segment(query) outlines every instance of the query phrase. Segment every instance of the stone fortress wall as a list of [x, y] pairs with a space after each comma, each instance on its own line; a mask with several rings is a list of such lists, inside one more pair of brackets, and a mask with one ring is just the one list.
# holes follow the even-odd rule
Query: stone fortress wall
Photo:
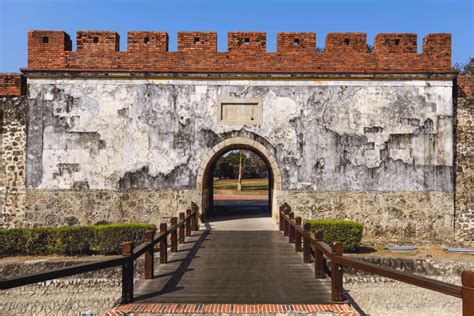
[[[124, 222], [133, 220], [157, 223], [188, 207], [191, 201], [202, 202], [202, 192], [197, 179], [206, 156], [216, 144], [239, 137], [264, 148], [275, 157], [281, 176], [281, 190], [274, 190], [275, 205], [288, 201], [304, 217], [354, 219], [364, 223], [367, 239], [389, 241], [453, 241], [455, 233], [458, 239], [469, 240], [474, 225], [469, 200], [472, 195], [472, 173], [467, 162], [471, 157], [472, 108], [466, 96], [458, 102], [463, 110], [456, 110], [455, 77], [451, 69], [451, 39], [449, 34], [431, 34], [424, 38], [422, 54], [417, 53], [416, 34], [378, 34], [373, 52], [367, 49], [365, 33], [328, 33], [324, 51], [317, 51], [315, 33], [278, 33], [276, 53], [266, 53], [265, 33], [229, 33], [227, 52], [216, 52], [216, 33], [184, 32], [178, 34], [178, 52], [168, 52], [166, 32], [129, 32], [127, 52], [120, 52], [116, 32], [77, 32], [77, 51], [72, 51], [70, 38], [65, 32], [31, 31], [29, 35], [29, 65], [23, 71], [28, 79], [27, 96], [2, 96], [2, 123], [1, 210], [3, 227], [81, 224], [92, 224], [101, 220]], [[461, 125], [461, 132], [452, 129]]]

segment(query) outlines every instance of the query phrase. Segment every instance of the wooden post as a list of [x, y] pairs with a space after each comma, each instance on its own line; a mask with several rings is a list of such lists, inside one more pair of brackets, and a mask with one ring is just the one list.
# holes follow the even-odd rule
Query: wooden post
[[193, 231], [197, 231], [199, 230], [198, 219], [198, 212], [199, 208], [196, 203], [192, 202], [191, 204], [191, 208], [194, 213], [193, 217], [192, 218], [192, 229]]
[[[302, 251], [302, 247], [301, 243], [302, 241], [300, 232], [297, 230], [295, 230], [295, 250], [296, 252], [300, 252]], [[298, 216], [298, 217], [295, 218], [296, 224], [299, 226], [301, 226], [302, 220], [302, 218]]]
[[283, 216], [284, 222], [284, 237], [289, 236], [289, 224], [286, 218], [286, 216], [288, 216], [290, 212], [287, 208], [285, 211], [284, 209], [284, 218]]
[[293, 221], [295, 216], [294, 217], [294, 212], [291, 212], [289, 215], [289, 220], [290, 218], [289, 225], [289, 243], [294, 243], [295, 241], [295, 229], [291, 222]]
[[463, 271], [461, 275], [462, 287], [462, 300], [463, 312], [463, 316], [470, 316], [474, 315], [474, 271]]
[[186, 221], [186, 237], [192, 236], [191, 235], [191, 218], [188, 217], [191, 215], [191, 209], [187, 209], [186, 211], [186, 215], [188, 218]]
[[283, 219], [284, 209], [284, 205], [281, 205], [279, 208], [279, 228], [282, 233], [284, 230], [284, 223]]
[[[172, 232], [171, 233], [171, 252], [177, 252], [178, 248], [178, 229], [177, 229]], [[177, 225], [178, 219], [177, 217], [172, 217], [171, 220], [171, 225], [173, 226]]]
[[[167, 236], [164, 236], [160, 242], [160, 263], [167, 263]], [[160, 232], [166, 232], [167, 230], [167, 223], [161, 223], [160, 226]]]
[[[315, 251], [315, 278], [321, 279], [320, 278], [325, 278], [324, 267], [324, 259], [323, 254], [316, 246]], [[323, 232], [320, 230], [318, 230], [314, 232], [314, 238], [318, 241], [323, 241]]]
[[[179, 234], [178, 239], [179, 237], [179, 243], [183, 244], [185, 241], [185, 235], [184, 228], [184, 224], [180, 226], [178, 230]], [[182, 222], [180, 221], [184, 220], [185, 216], [184, 212], [180, 212], [179, 215], [179, 221]]]
[[128, 257], [126, 261], [122, 266], [122, 303], [129, 303], [133, 302], [133, 286], [134, 262], [132, 256], [134, 247], [133, 242], [126, 242], [122, 244], [122, 254], [124, 257]]
[[[335, 262], [334, 258], [331, 261], [331, 290], [332, 300], [335, 302], [339, 302], [343, 301], [343, 267]], [[335, 257], [342, 256], [343, 248], [342, 243], [335, 241], [332, 245], [333, 256]]]
[[[155, 248], [150, 245], [149, 249], [145, 252], [145, 279], [153, 279], [154, 277], [154, 249]], [[153, 242], [155, 231], [153, 230], [147, 230], [145, 234], [145, 241], [148, 242]]]
[[309, 223], [305, 223], [303, 227], [305, 232], [305, 235], [307, 236], [303, 236], [303, 254], [304, 262], [306, 263], [310, 263], [311, 261], [310, 245], [310, 241], [305, 237], [308, 236], [309, 236], [310, 226], [310, 224]]

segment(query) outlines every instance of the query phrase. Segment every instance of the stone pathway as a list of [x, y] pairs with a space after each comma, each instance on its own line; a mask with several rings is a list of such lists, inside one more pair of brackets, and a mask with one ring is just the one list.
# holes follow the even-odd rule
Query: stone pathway
[[216, 215], [209, 217], [208, 221], [200, 228], [203, 229], [221, 231], [275, 231], [279, 229], [268, 210], [268, 200], [223, 200], [221, 201], [215, 201], [214, 204]]

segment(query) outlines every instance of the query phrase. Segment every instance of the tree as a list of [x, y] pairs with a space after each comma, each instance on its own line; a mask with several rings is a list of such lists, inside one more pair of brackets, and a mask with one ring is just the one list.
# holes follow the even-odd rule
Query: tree
[[237, 189], [238, 191], [242, 191], [242, 183], [243, 165], [243, 152], [244, 151], [240, 150], [239, 155], [239, 169], [238, 174]]
[[465, 63], [456, 63], [453, 67], [454, 70], [458, 71], [460, 75], [466, 75], [470, 76], [474, 75], [474, 58], [469, 58], [469, 60]]
[[232, 151], [224, 155], [218, 159], [214, 172], [214, 176], [220, 179], [239, 179], [239, 173], [240, 161], [242, 157], [241, 179], [260, 178], [264, 178], [268, 177], [268, 171], [265, 163], [258, 155], [250, 151], [244, 150], [240, 151]]

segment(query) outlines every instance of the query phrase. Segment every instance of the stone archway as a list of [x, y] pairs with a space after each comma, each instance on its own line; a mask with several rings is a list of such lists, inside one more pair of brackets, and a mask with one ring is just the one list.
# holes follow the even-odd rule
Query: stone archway
[[197, 178], [197, 190], [201, 192], [202, 196], [202, 209], [201, 217], [204, 222], [208, 213], [213, 206], [213, 179], [212, 174], [216, 163], [219, 158], [228, 151], [242, 149], [251, 151], [257, 154], [265, 163], [269, 172], [269, 200], [272, 217], [278, 219], [278, 208], [274, 202], [274, 192], [282, 189], [282, 179], [280, 170], [277, 162], [274, 156], [265, 146], [258, 142], [249, 138], [243, 137], [236, 137], [227, 139], [219, 143], [202, 156]]

